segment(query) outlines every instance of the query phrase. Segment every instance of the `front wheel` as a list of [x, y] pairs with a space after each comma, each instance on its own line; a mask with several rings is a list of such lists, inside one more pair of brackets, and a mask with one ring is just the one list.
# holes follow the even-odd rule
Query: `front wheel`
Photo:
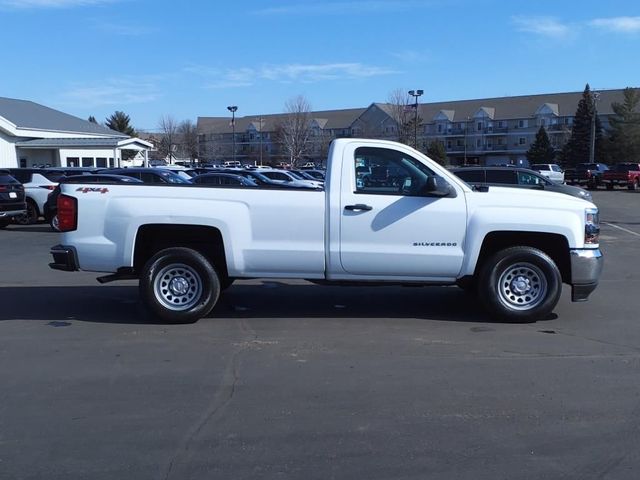
[[0, 229], [2, 228], [6, 228], [10, 223], [11, 222], [11, 218], [9, 217], [3, 217], [5, 218], [0, 218]]
[[552, 259], [542, 251], [531, 247], [520, 246], [506, 249], [498, 252], [485, 262], [480, 274], [479, 289], [479, 298], [488, 311], [500, 319], [515, 322], [531, 322], [546, 317], [558, 303], [562, 287], [562, 279], [558, 268]]
[[168, 248], [157, 253], [148, 261], [143, 269], [140, 279], [140, 294], [143, 302], [149, 310], [163, 321], [170, 323], [188, 323], [193, 322], [205, 316], [213, 309], [219, 297], [221, 288], [219, 277], [214, 268], [206, 257], [193, 249], [181, 248]]

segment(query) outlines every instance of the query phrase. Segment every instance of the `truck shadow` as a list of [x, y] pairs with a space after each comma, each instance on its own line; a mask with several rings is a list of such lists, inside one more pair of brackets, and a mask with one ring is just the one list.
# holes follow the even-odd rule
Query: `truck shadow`
[[[217, 305], [207, 318], [212, 320], [230, 318], [395, 318], [404, 319], [408, 318], [441, 321], [494, 323], [493, 319], [483, 312], [475, 297], [455, 287], [339, 287], [266, 281], [259, 284], [240, 282], [223, 292]], [[50, 322], [76, 321], [113, 324], [162, 324], [141, 306], [136, 285], [105, 286], [39, 287], [0, 287], [0, 321], [15, 320], [32, 320]]]

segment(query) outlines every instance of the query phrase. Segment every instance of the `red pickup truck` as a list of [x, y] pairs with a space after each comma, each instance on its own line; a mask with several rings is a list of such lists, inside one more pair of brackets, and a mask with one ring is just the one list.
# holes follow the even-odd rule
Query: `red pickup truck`
[[605, 185], [608, 190], [612, 190], [616, 186], [625, 186], [631, 190], [636, 190], [640, 188], [640, 163], [631, 163], [626, 162], [617, 164], [611, 169], [603, 173], [602, 183]]

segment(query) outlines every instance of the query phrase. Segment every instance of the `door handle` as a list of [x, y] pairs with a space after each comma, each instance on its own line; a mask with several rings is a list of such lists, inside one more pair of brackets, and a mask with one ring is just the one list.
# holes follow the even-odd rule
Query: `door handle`
[[344, 206], [345, 210], [356, 211], [368, 211], [372, 210], [373, 207], [365, 204], [356, 204], [354, 205], [348, 205]]

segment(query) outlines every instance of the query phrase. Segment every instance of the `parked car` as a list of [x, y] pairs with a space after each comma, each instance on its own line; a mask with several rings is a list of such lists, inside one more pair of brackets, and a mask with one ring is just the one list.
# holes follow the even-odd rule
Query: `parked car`
[[206, 172], [209, 173], [218, 173], [216, 172], [238, 175], [251, 180], [259, 186], [265, 187], [284, 188], [316, 188], [309, 185], [296, 182], [285, 182], [281, 180], [272, 179], [262, 174], [260, 169], [253, 169], [221, 169], [214, 172]]
[[310, 173], [309, 174], [309, 170], [301, 170], [294, 169], [288, 170], [302, 179], [314, 181], [324, 183], [324, 178], [318, 178]]
[[8, 170], [0, 170], [0, 228], [4, 228], [8, 226], [14, 217], [25, 215], [27, 208], [25, 198], [25, 191], [23, 185], [10, 174]]
[[274, 169], [263, 169], [259, 172], [268, 178], [282, 182], [283, 184], [295, 186], [296, 185], [302, 186], [303, 185], [315, 188], [322, 188], [323, 184], [322, 182], [307, 180], [299, 177], [293, 173], [288, 170]]
[[44, 204], [46, 202], [48, 195], [57, 185], [60, 178], [64, 176], [64, 172], [55, 169], [35, 168], [8, 168], [10, 175], [23, 185], [25, 192], [25, 196], [27, 209], [25, 214], [13, 218], [15, 222], [23, 225], [36, 223], [43, 214]]
[[621, 162], [617, 164], [603, 174], [602, 182], [608, 190], [612, 190], [616, 186], [624, 186], [631, 190], [636, 190], [640, 188], [640, 163]]
[[147, 184], [189, 184], [191, 182], [172, 171], [161, 167], [134, 167], [130, 168], [121, 168], [103, 169], [98, 172], [102, 173], [128, 176], [136, 178]]
[[567, 169], [565, 172], [565, 183], [572, 184], [583, 185], [589, 188], [596, 188], [602, 184], [602, 174], [610, 169], [606, 164], [600, 163], [580, 163], [576, 165], [575, 169]]
[[189, 182], [197, 174], [194, 169], [184, 166], [175, 164], [177, 165], [168, 165], [160, 167], [155, 168], [161, 168], [165, 170], [168, 170], [176, 174]]
[[564, 172], [560, 166], [556, 164], [532, 164], [530, 168], [532, 170], [537, 171], [542, 175], [551, 180], [557, 183], [564, 183]]
[[208, 173], [196, 176], [192, 181], [193, 184], [206, 185], [232, 186], [255, 187], [259, 185], [252, 180], [236, 174], [214, 172], [216, 173]]
[[463, 167], [450, 170], [457, 176], [471, 185], [478, 186], [503, 186], [543, 190], [571, 195], [592, 202], [592, 196], [590, 192], [581, 188], [557, 183], [552, 181], [535, 171], [523, 168], [509, 167]]
[[312, 169], [305, 169], [304, 172], [308, 175], [319, 181], [323, 181], [325, 180], [325, 176], [326, 174], [324, 170]]
[[61, 184], [84, 184], [91, 183], [107, 185], [110, 184], [142, 184], [142, 181], [133, 177], [121, 175], [105, 174], [98, 173], [90, 175], [75, 175], [62, 177], [58, 184], [48, 196], [43, 208], [43, 215], [54, 231], [59, 231], [57, 211], [57, 199], [61, 190]]

